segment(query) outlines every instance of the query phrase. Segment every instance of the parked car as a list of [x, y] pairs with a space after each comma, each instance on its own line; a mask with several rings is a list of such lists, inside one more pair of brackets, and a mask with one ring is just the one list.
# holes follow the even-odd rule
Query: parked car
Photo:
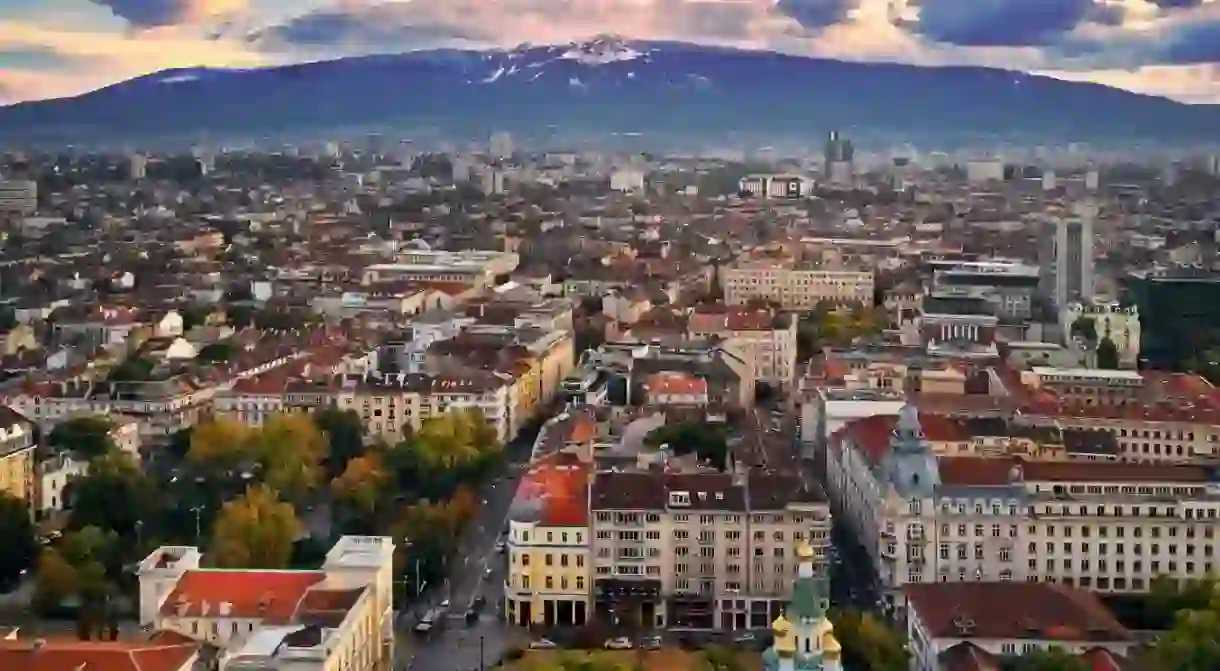
[[532, 641], [529, 645], [529, 649], [540, 650], [548, 650], [558, 648], [557, 644], [550, 640], [545, 638]]
[[739, 644], [746, 643], [752, 643], [756, 641], [756, 637], [754, 633], [749, 631], [745, 631], [734, 636], [734, 642]]
[[664, 646], [660, 636], [651, 636], [644, 640], [643, 647], [648, 650], [659, 650]]
[[605, 642], [604, 647], [611, 650], [628, 650], [633, 648], [631, 641], [626, 637], [618, 637], [616, 638], [609, 639]]

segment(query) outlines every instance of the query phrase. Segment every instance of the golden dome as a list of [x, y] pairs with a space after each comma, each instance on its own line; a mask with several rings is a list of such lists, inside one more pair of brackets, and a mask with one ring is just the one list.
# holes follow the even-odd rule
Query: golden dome
[[772, 624], [772, 630], [777, 636], [777, 637], [786, 635], [792, 630], [792, 624], [781, 614]]
[[841, 645], [835, 636], [828, 634], [823, 638], [822, 648], [823, 652], [828, 655], [839, 655], [842, 649]]
[[797, 558], [803, 561], [808, 561], [813, 559], [815, 555], [813, 548], [806, 542], [802, 542], [796, 550]]

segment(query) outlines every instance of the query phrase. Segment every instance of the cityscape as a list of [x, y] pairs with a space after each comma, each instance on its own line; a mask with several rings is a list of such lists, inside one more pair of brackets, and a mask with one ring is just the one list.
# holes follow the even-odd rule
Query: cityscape
[[475, 152], [412, 152], [381, 134], [263, 151], [202, 148], [179, 152], [10, 151], [0, 164], [3, 444], [0, 517], [9, 545], [0, 559], [0, 668], [27, 671], [127, 668], [150, 671], [597, 669], [938, 670], [1213, 669], [1220, 427], [1220, 310], [1216, 220], [1220, 164], [1212, 154], [1162, 164], [1106, 163], [1075, 146], [1037, 163], [909, 150], [870, 166], [849, 134], [830, 129], [813, 157], [709, 157], [532, 151], [501, 130]]

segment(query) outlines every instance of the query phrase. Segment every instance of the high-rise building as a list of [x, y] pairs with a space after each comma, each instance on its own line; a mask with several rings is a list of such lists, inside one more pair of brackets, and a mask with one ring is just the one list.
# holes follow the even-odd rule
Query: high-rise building
[[1045, 191], [1051, 191], [1057, 189], [1057, 177], [1055, 172], [1051, 170], [1047, 170], [1043, 172], [1042, 179], [1042, 189]]
[[1055, 254], [1055, 298], [1057, 306], [1063, 307], [1074, 301], [1090, 301], [1093, 296], [1093, 246], [1094, 224], [1098, 208], [1092, 201], [1076, 205], [1074, 216], [1056, 221]]
[[135, 153], [130, 156], [128, 160], [128, 168], [129, 178], [134, 181], [142, 180], [146, 178], [147, 164], [147, 159], [143, 154]]
[[847, 164], [851, 166], [854, 161], [854, 146], [850, 140], [842, 137], [838, 131], [832, 131], [828, 134], [824, 149], [824, 174], [828, 176], [837, 173], [843, 173], [843, 167], [836, 167], [836, 164]]
[[489, 144], [489, 152], [492, 159], [502, 160], [511, 158], [514, 152], [514, 145], [513, 140], [510, 134], [505, 132], [498, 132], [491, 136]]

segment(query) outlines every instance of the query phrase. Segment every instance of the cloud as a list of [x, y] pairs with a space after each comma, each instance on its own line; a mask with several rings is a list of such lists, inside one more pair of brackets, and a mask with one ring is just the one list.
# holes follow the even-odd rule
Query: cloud
[[387, 44], [405, 50], [446, 38], [497, 46], [525, 43], [560, 43], [612, 32], [632, 39], [679, 40], [764, 46], [768, 35], [780, 35], [785, 28], [800, 28], [799, 20], [821, 25], [845, 14], [843, 7], [859, 0], [781, 0], [778, 7], [775, 0], [600, 0], [593, 2], [566, 0], [436, 0], [382, 1], [346, 0], [336, 5], [311, 12], [252, 33], [253, 42], [266, 49], [302, 44], [311, 47], [346, 45], [367, 51]]
[[782, 13], [795, 19], [803, 28], [816, 30], [842, 23], [859, 4], [853, 0], [777, 0], [776, 9]]
[[239, 13], [247, 9], [247, 0], [90, 0], [96, 4], [109, 8], [113, 13], [129, 22], [133, 27], [144, 28], [201, 23], [210, 20]]
[[1147, 0], [1161, 9], [1181, 9], [1198, 7], [1204, 4], [1206, 0]]
[[1019, 46], [1052, 44], [1084, 22], [1095, 19], [1107, 24], [1122, 20], [1114, 15], [1119, 9], [1092, 0], [944, 0], [921, 0], [918, 4], [918, 19], [904, 22], [909, 28], [936, 42], [965, 46]]
[[66, 56], [46, 46], [0, 47], [0, 71], [13, 70], [52, 70], [71, 67], [75, 64], [76, 59]]

